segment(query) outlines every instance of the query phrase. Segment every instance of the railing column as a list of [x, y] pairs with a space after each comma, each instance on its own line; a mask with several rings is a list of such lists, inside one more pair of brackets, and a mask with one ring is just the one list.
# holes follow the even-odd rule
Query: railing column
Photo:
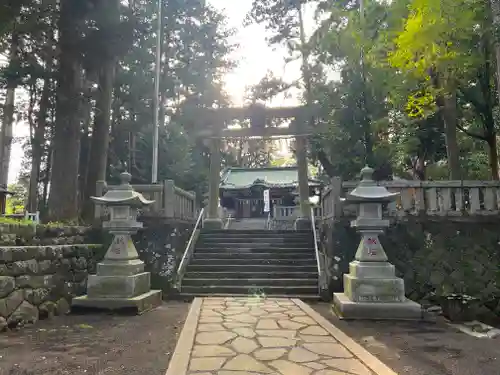
[[165, 217], [170, 218], [174, 218], [175, 214], [175, 184], [173, 180], [165, 180], [163, 183], [164, 206], [163, 208]]

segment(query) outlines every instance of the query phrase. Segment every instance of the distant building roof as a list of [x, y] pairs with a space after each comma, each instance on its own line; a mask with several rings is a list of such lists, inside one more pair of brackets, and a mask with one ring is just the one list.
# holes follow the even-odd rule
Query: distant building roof
[[[298, 167], [269, 167], [267, 168], [228, 168], [223, 172], [221, 180], [220, 189], [233, 190], [247, 189], [253, 186], [258, 185], [264, 186], [269, 188], [276, 187], [285, 188], [298, 186]], [[309, 186], [318, 187], [322, 185], [322, 184], [319, 180], [309, 179]]]

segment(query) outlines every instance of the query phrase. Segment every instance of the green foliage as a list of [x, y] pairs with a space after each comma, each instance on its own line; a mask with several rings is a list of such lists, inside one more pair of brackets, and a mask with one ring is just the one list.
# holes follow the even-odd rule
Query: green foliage
[[20, 213], [24, 215], [24, 209], [27, 197], [27, 190], [25, 185], [19, 183], [17, 184], [13, 184], [8, 186], [8, 190], [14, 194], [7, 197], [6, 208], [6, 214]]
[[[224, 105], [228, 102], [222, 89], [221, 77], [234, 63], [227, 57], [234, 47], [228, 43], [228, 37], [234, 32], [224, 27], [224, 18], [220, 13], [196, 0], [164, 2], [164, 47], [163, 52], [166, 59], [162, 68], [161, 93], [169, 119], [160, 124], [159, 179], [174, 179], [179, 186], [200, 193], [204, 192], [208, 165], [208, 149], [196, 140], [192, 133], [196, 131], [184, 115], [191, 107], [208, 107], [214, 104]], [[117, 75], [113, 108], [118, 112], [114, 116], [110, 158], [109, 179], [116, 180], [122, 169], [128, 169], [139, 184], [150, 181], [152, 146], [152, 96], [154, 85], [154, 73], [152, 69], [143, 69], [147, 66], [154, 67], [156, 39], [154, 32], [155, 25], [150, 21], [156, 11], [156, 4], [152, 2], [138, 2], [133, 12], [136, 25], [133, 46], [120, 63]]]

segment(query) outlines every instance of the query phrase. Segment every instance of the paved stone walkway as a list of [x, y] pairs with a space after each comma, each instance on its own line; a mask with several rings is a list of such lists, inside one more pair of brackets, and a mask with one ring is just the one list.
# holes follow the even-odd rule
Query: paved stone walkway
[[394, 372], [305, 304], [299, 300], [291, 299], [223, 298], [196, 298], [192, 305], [166, 375], [361, 375], [397, 375]]

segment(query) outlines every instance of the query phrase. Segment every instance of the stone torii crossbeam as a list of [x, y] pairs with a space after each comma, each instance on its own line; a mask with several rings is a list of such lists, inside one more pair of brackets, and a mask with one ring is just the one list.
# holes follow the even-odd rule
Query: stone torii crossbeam
[[[222, 228], [222, 222], [218, 214], [218, 198], [220, 181], [221, 161], [221, 139], [227, 138], [258, 137], [262, 138], [292, 136], [296, 137], [296, 149], [298, 172], [300, 207], [300, 216], [297, 220], [296, 229], [306, 229], [310, 227], [310, 214], [307, 159], [307, 136], [313, 133], [313, 129], [308, 124], [318, 110], [314, 107], [304, 106], [268, 108], [260, 104], [253, 104], [247, 107], [219, 108], [199, 108], [192, 110], [190, 114], [196, 130], [196, 136], [209, 140], [211, 152], [210, 161], [209, 194], [208, 215], [204, 223], [205, 228], [218, 229]], [[292, 121], [289, 127], [275, 127], [267, 126], [272, 119], [287, 119]], [[250, 120], [250, 127], [238, 129], [226, 127], [234, 120]]]

